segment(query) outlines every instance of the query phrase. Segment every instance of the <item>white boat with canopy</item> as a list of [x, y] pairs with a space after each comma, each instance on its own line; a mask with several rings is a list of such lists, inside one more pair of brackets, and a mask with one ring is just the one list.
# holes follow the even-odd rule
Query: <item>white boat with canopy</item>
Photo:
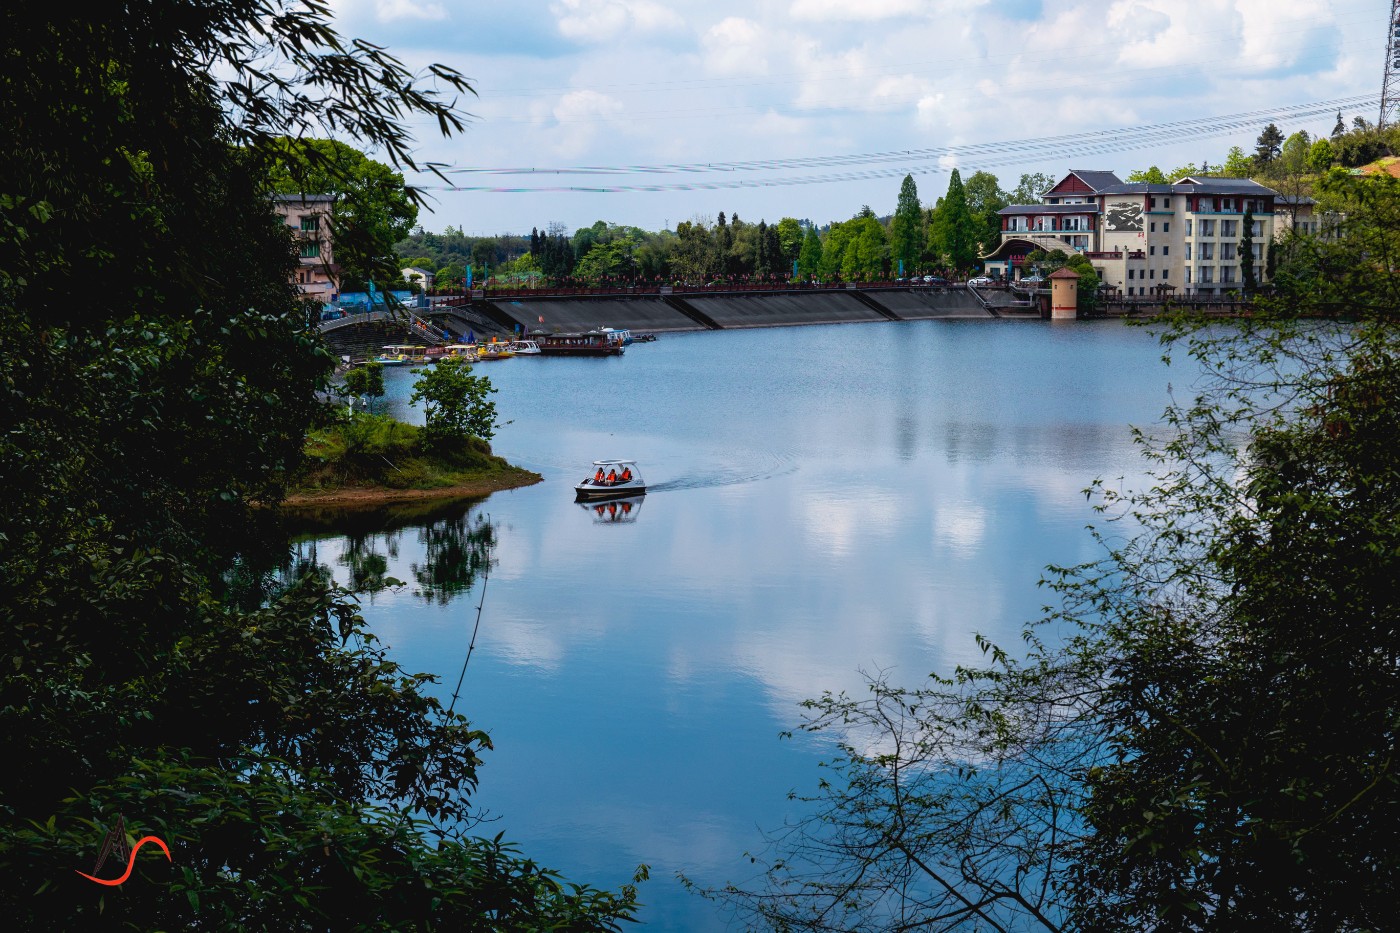
[[645, 494], [646, 486], [634, 460], [600, 460], [593, 462], [594, 472], [575, 486], [577, 501], [628, 497]]

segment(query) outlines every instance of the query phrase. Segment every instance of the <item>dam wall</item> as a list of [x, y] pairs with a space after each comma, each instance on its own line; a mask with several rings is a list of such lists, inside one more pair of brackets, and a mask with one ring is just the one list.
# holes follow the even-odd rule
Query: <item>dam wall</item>
[[537, 296], [479, 299], [473, 304], [487, 304], [529, 332], [540, 330], [559, 332], [582, 331], [605, 326], [643, 332], [697, 331], [715, 329], [952, 318], [993, 319], [973, 295], [963, 289], [881, 288], [856, 290], [838, 289], [752, 292], [684, 291], [671, 295], [603, 296], [595, 297]]

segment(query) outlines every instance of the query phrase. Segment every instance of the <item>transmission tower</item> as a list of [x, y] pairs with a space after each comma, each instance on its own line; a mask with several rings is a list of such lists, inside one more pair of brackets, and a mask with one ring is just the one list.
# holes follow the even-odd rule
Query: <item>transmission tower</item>
[[1400, 124], [1400, 0], [1392, 0], [1392, 7], [1387, 25], [1387, 47], [1380, 113], [1378, 124], [1379, 128]]

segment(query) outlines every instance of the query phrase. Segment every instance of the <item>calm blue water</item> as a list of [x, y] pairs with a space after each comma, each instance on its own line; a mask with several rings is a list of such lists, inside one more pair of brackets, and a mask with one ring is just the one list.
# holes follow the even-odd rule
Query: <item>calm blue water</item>
[[[1150, 333], [1116, 323], [1057, 325], [1019, 321], [832, 326], [670, 335], [610, 359], [516, 359], [479, 365], [499, 389], [497, 452], [544, 475], [545, 482], [448, 515], [471, 524], [488, 515], [497, 539], [480, 630], [458, 706], [493, 737], [477, 801], [528, 854], [578, 880], [615, 888], [643, 861], [653, 872], [643, 890], [649, 929], [722, 930], [725, 918], [674, 881], [677, 870], [706, 885], [749, 877], [745, 853], [790, 813], [786, 792], [813, 788], [823, 747], [814, 738], [778, 739], [801, 719], [797, 703], [827, 690], [862, 690], [861, 671], [889, 670], [902, 683], [979, 658], [972, 636], [978, 631], [1010, 647], [1050, 595], [1035, 585], [1047, 563], [1068, 564], [1098, 556], [1084, 527], [1095, 518], [1081, 490], [1096, 476], [1137, 478], [1143, 470], [1127, 428], [1155, 424], [1167, 400], [1168, 370]], [[407, 668], [441, 674], [445, 698], [457, 681], [483, 591], [479, 578], [468, 593], [438, 598], [416, 585], [374, 595], [365, 615]], [[607, 521], [574, 503], [571, 488], [595, 458], [635, 458], [654, 491], [622, 521]], [[359, 553], [379, 554], [391, 576], [412, 581], [428, 562], [424, 519], [354, 541]], [[407, 419], [411, 374], [389, 370], [390, 406]], [[350, 539], [328, 536], [315, 543], [319, 558], [339, 568]]]

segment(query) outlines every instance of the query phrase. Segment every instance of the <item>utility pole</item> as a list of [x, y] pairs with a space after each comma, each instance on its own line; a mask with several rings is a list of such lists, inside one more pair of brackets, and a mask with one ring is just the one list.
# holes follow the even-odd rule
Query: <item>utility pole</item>
[[1392, 0], [1392, 6], [1386, 28], [1387, 46], [1378, 128], [1383, 129], [1389, 126], [1400, 124], [1400, 0]]

